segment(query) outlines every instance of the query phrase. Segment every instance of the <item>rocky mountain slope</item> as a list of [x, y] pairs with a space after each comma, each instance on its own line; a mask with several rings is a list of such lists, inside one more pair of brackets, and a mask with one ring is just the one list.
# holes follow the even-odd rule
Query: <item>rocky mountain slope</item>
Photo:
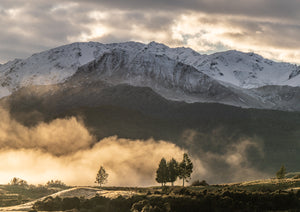
[[[300, 110], [299, 102], [300, 70], [299, 66], [286, 63], [277, 63], [263, 58], [253, 53], [245, 53], [234, 51], [223, 52], [210, 55], [202, 55], [188, 48], [170, 48], [162, 44], [152, 42], [147, 45], [134, 42], [107, 44], [91, 42], [87, 43], [75, 43], [35, 54], [24, 60], [17, 59], [0, 66], [0, 97], [8, 96], [22, 87], [37, 85], [51, 85], [58, 84], [68, 81], [73, 81], [76, 87], [80, 82], [97, 80], [113, 86], [124, 84], [135, 86], [149, 87], [157, 93], [167, 99], [188, 102], [215, 102], [248, 108], [258, 108], [288, 110]], [[268, 89], [269, 85], [273, 89]]]

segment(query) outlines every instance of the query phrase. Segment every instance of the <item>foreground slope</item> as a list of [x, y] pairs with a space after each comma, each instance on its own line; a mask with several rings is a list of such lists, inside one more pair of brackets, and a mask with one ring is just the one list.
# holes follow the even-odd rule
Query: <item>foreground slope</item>
[[42, 197], [42, 198], [19, 205], [7, 207], [0, 207], [0, 211], [29, 211], [33, 209], [40, 211], [68, 211], [75, 208], [81, 211], [97, 211], [101, 210], [110, 211], [142, 211], [143, 208], [151, 207], [165, 211], [198, 211], [200, 207], [203, 211], [213, 211], [217, 210], [226, 211], [253, 211], [257, 210], [262, 211], [294, 210], [296, 211], [300, 204], [300, 179], [286, 179], [282, 180], [272, 179], [261, 180], [241, 182], [237, 182], [229, 184], [219, 184], [200, 186], [189, 186], [184, 188], [180, 186], [172, 186], [163, 188], [159, 187], [136, 187], [132, 188], [128, 187], [106, 187], [102, 188], [90, 187], [75, 187], [63, 190], [53, 194]]

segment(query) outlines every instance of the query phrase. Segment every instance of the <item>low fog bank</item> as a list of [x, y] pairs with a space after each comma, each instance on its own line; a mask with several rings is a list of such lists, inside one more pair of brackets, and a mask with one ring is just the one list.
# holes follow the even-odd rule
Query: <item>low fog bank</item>
[[110, 137], [102, 140], [89, 149], [81, 150], [75, 153], [61, 156], [56, 156], [36, 149], [32, 149], [4, 150], [0, 152], [0, 160], [2, 161], [0, 168], [2, 171], [0, 179], [2, 183], [8, 182], [13, 175], [29, 181], [29, 183], [44, 183], [51, 179], [59, 179], [70, 185], [94, 185], [95, 177], [100, 165], [103, 165], [109, 174], [108, 185], [131, 186], [143, 186], [155, 184], [155, 171], [159, 162], [162, 157], [181, 159], [183, 150], [173, 144], [163, 141], [159, 141], [147, 140], [147, 141], [120, 139], [116, 137]]
[[26, 127], [13, 120], [5, 110], [0, 109], [0, 172], [0, 183], [6, 184], [12, 177], [19, 177], [33, 184], [44, 183], [52, 179], [58, 179], [70, 185], [94, 185], [95, 178], [100, 165], [104, 166], [109, 175], [107, 185], [120, 186], [143, 186], [156, 185], [155, 178], [155, 172], [162, 156], [168, 160], [174, 157], [177, 161], [181, 160], [184, 152], [189, 152], [194, 164], [194, 170], [191, 181], [199, 179], [204, 179], [210, 183], [231, 182], [268, 177], [268, 175], [257, 170], [247, 158], [248, 150], [256, 151], [259, 156], [263, 158], [263, 149], [261, 143], [251, 139], [238, 141], [234, 144], [224, 145], [224, 149], [218, 153], [200, 148], [195, 149], [193, 145], [197, 132], [189, 130], [182, 134], [186, 142], [181, 148], [169, 141], [156, 141], [152, 139], [144, 140], [137, 140], [123, 139], [116, 136], [106, 138], [97, 142], [82, 122], [73, 117], [66, 119], [56, 119], [49, 123], [41, 123], [34, 127]]
[[66, 119], [56, 119], [49, 123], [41, 123], [36, 126], [31, 128], [24, 126], [20, 124], [16, 121], [11, 118], [8, 112], [1, 108], [0, 109], [0, 149], [37, 149], [56, 155], [63, 155], [73, 153], [79, 150], [86, 149], [90, 147], [96, 141], [93, 137], [81, 122], [74, 117]]
[[239, 137], [241, 138], [229, 137], [225, 138], [221, 128], [217, 128], [209, 134], [203, 134], [191, 129], [185, 130], [182, 134], [183, 147], [189, 150], [190, 154], [200, 161], [206, 172], [197, 172], [193, 175], [193, 179], [205, 179], [210, 183], [225, 183], [245, 181], [250, 180], [263, 179], [272, 177], [272, 174], [265, 171], [260, 167], [265, 159], [264, 146], [264, 142], [260, 139], [256, 137]]

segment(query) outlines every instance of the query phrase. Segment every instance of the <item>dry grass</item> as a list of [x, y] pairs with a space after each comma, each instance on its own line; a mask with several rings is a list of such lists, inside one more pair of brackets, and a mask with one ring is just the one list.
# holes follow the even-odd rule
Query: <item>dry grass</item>
[[36, 201], [42, 200], [50, 196], [55, 197], [59, 197], [63, 198], [70, 197], [75, 197], [89, 199], [94, 197], [97, 195], [106, 197], [112, 199], [116, 198], [121, 195], [122, 196], [126, 198], [128, 198], [132, 196], [138, 192], [130, 191], [119, 191], [121, 190], [115, 191], [111, 190], [109, 191], [101, 189], [94, 188], [88, 187], [76, 187], [70, 189], [64, 190], [48, 196], [41, 198], [37, 200], [33, 201], [20, 205], [8, 207], [0, 207], [0, 211], [8, 211], [6, 212], [13, 211], [26, 211], [30, 210]]
[[[269, 190], [273, 191], [278, 190], [294, 191], [297, 192], [300, 188], [300, 179], [285, 179], [281, 180], [275, 179], [265, 179], [261, 180], [257, 180], [238, 183], [234, 183], [218, 185], [214, 185], [201, 187], [193, 187], [187, 188], [193, 190], [206, 190], [204, 189], [213, 190], [217, 190], [221, 187], [225, 187], [228, 189], [243, 189], [249, 191], [256, 191]], [[95, 188], [89, 187], [76, 187], [69, 189], [58, 192], [48, 196], [56, 197], [58, 196], [62, 198], [71, 197], [75, 197], [89, 199], [94, 197], [97, 195], [112, 199], [119, 197], [117, 196], [122, 196], [126, 198], [132, 197], [134, 195], [141, 194], [137, 192], [137, 188], [135, 188], [135, 192], [133, 189], [124, 188], [123, 191], [121, 187], [115, 190], [111, 189], [106, 190], [106, 189]], [[8, 207], [4, 207], [0, 208], [0, 211], [27, 211], [31, 209], [33, 205], [36, 201], [45, 199], [47, 196], [40, 199], [20, 205], [16, 206]], [[153, 191], [153, 188], [144, 188], [143, 191], [144, 193], [147, 189]], [[182, 189], [179, 186], [178, 189]]]

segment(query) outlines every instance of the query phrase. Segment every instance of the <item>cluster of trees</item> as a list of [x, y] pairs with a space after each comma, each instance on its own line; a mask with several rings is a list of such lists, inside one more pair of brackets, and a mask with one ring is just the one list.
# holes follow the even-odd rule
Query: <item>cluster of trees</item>
[[[193, 164], [187, 153], [183, 153], [183, 159], [179, 164], [173, 157], [171, 160], [167, 162], [165, 158], [162, 158], [159, 164], [159, 166], [156, 172], [156, 180], [157, 182], [162, 184], [162, 186], [165, 186], [167, 182], [171, 182], [172, 187], [177, 178], [182, 179], [183, 187], [185, 182], [188, 182], [191, 177], [191, 175], [193, 171]], [[109, 174], [108, 174], [103, 166], [100, 166], [100, 167], [97, 173], [95, 183], [99, 184], [100, 188], [103, 184], [107, 183], [107, 181]]]
[[171, 160], [167, 162], [165, 158], [162, 158], [159, 164], [159, 166], [156, 172], [156, 180], [157, 182], [162, 184], [162, 186], [165, 186], [167, 182], [171, 182], [172, 187], [177, 178], [182, 179], [183, 187], [186, 180], [187, 183], [191, 177], [191, 175], [193, 171], [193, 164], [187, 153], [184, 153], [183, 158], [183, 159], [179, 164], [173, 157]]

